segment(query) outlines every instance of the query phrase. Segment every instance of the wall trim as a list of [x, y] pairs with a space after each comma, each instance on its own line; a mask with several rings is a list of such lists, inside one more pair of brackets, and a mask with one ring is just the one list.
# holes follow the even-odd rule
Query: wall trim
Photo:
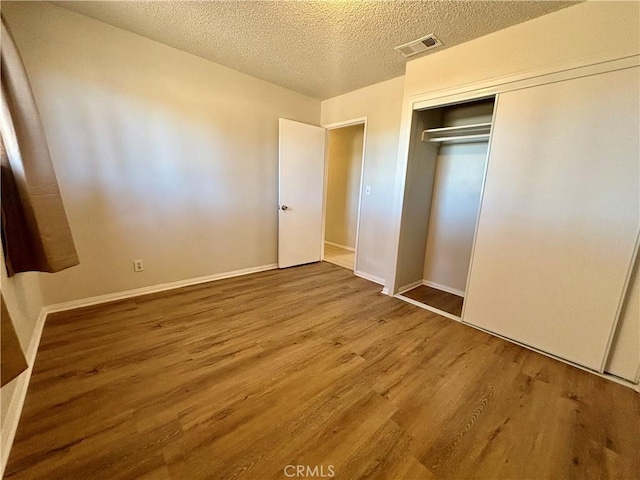
[[434, 282], [426, 280], [422, 280], [422, 285], [429, 287], [449, 293], [462, 297], [465, 297], [465, 292], [461, 290], [450, 287]]
[[355, 252], [356, 249], [354, 247], [350, 247], [336, 243], [327, 241], [325, 239], [324, 244], [335, 247], [350, 251], [351, 252]]
[[322, 125], [322, 127], [328, 130], [347, 127], [362, 124], [366, 124], [367, 120], [367, 116], [362, 116], [364, 117], [360, 117], [344, 121], [336, 122], [330, 124]]
[[392, 297], [397, 298], [413, 305], [437, 314], [439, 315], [458, 322], [461, 322], [461, 318], [449, 313], [439, 309], [422, 303], [418, 301], [405, 296], [401, 294], [397, 294]]
[[260, 266], [248, 268], [204, 276], [183, 280], [134, 289], [77, 300], [50, 305], [46, 307], [47, 313], [61, 312], [78, 308], [127, 299], [144, 295], [161, 292], [204, 283], [276, 269], [278, 264], [268, 264]]
[[455, 86], [421, 93], [417, 92], [408, 96], [414, 110], [418, 110], [450, 102], [455, 102], [461, 99], [466, 100], [470, 95], [477, 96], [491, 96], [504, 92], [587, 76], [638, 66], [640, 55], [636, 52], [629, 52], [625, 55], [619, 56], [603, 55], [581, 59], [568, 63], [562, 62], [542, 67], [499, 76]]
[[355, 273], [354, 274], [359, 277], [378, 284], [384, 286], [385, 284], [385, 279], [384, 279], [380, 277], [357, 270], [353, 272]]
[[419, 286], [423, 285], [424, 280], [421, 279], [402, 286], [398, 289], [397, 295], [400, 295]]
[[[358, 202], [356, 220], [356, 225], [355, 248], [348, 247], [330, 242], [325, 243], [349, 250], [354, 252], [354, 274], [357, 269], [358, 263], [358, 246], [360, 235], [360, 225], [363, 196], [364, 176], [366, 164], [367, 138], [368, 132], [368, 121], [367, 116], [357, 118], [333, 123], [321, 126], [327, 131], [358, 125], [363, 125], [362, 154], [360, 165], [360, 178], [358, 194]], [[323, 189], [322, 226], [322, 238], [324, 242], [326, 232], [328, 183], [329, 159], [328, 155], [329, 151], [328, 147], [329, 137], [327, 133], [325, 140], [324, 176]], [[321, 260], [324, 260], [324, 248], [322, 248]]]
[[11, 449], [17, 430], [22, 411], [26, 397], [40, 342], [48, 312], [46, 307], [42, 307], [36, 322], [26, 354], [26, 358], [28, 365], [27, 370], [21, 374], [14, 380], [17, 384], [14, 392], [10, 400], [6, 418], [1, 432], [0, 449], [0, 478], [3, 477]]

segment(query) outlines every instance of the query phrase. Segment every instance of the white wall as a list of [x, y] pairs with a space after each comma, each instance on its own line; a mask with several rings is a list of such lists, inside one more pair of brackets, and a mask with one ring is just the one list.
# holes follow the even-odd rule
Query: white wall
[[410, 126], [411, 147], [407, 156], [406, 176], [407, 180], [403, 194], [403, 200], [401, 216], [402, 227], [398, 243], [397, 264], [397, 274], [395, 278], [398, 286], [398, 290], [403, 292], [423, 282], [424, 270], [425, 249], [430, 221], [430, 216], [437, 159], [439, 147], [435, 143], [421, 141], [423, 131], [438, 124], [442, 117], [441, 112], [432, 110], [412, 112], [412, 120]]
[[[4, 3], [2, 9], [14, 34], [25, 63], [41, 113], [62, 194], [81, 262], [79, 266], [41, 280], [45, 305], [147, 286], [275, 263], [277, 259], [277, 189], [278, 117], [319, 124], [320, 102], [50, 4], [36, 2]], [[144, 259], [145, 272], [133, 273], [133, 259]]]
[[465, 290], [478, 212], [487, 153], [487, 142], [443, 145], [439, 149], [436, 168], [432, 203], [427, 236], [423, 275], [423, 279], [434, 286], [439, 285], [463, 294]]
[[[484, 142], [442, 144], [438, 152], [424, 261], [423, 279], [436, 288], [440, 286], [454, 291], [463, 296], [465, 291], [479, 208], [487, 155], [488, 143]], [[494, 104], [492, 100], [443, 108], [441, 123], [429, 127], [472, 125], [491, 122]]]
[[395, 174], [404, 78], [399, 77], [342, 95], [322, 102], [321, 125], [328, 125], [367, 116], [367, 127], [363, 186], [371, 186], [371, 196], [362, 196], [359, 237], [357, 270], [371, 276], [384, 279], [392, 259], [392, 232], [390, 228], [393, 218], [393, 179]]
[[640, 2], [630, 1], [587, 1], [508, 28], [466, 43], [408, 62], [406, 72], [405, 98], [415, 94], [448, 90], [488, 80], [506, 80], [511, 76], [534, 69], [547, 68], [558, 69], [574, 62], [588, 63], [589, 59], [612, 55], [618, 57], [637, 54], [640, 47], [639, 19], [640, 15]]
[[360, 190], [364, 130], [364, 124], [362, 124], [329, 130], [327, 144], [327, 183], [326, 206], [325, 241], [348, 247], [355, 248], [357, 228], [357, 219]]

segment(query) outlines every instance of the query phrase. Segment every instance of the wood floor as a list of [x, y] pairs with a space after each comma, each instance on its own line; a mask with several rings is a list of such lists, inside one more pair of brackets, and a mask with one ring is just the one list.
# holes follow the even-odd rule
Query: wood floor
[[632, 390], [506, 342], [472, 328], [379, 293], [380, 287], [326, 262], [278, 271], [271, 271], [51, 316], [46, 324], [22, 418], [6, 472], [6, 479], [39, 479], [285, 479], [286, 465], [302, 465], [339, 479], [605, 479], [638, 479], [640, 470], [640, 395]]
[[423, 285], [417, 287], [404, 293], [402, 295], [414, 300], [433, 307], [461, 318], [464, 298], [457, 295], [446, 292], [430, 287]]
[[342, 267], [352, 271], [354, 270], [355, 258], [355, 252], [347, 250], [333, 245], [329, 245], [325, 243], [324, 246], [324, 259], [325, 261]]

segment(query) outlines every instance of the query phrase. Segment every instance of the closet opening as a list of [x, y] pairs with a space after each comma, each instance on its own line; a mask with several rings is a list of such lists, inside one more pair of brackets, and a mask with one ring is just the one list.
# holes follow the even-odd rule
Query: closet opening
[[356, 267], [360, 207], [361, 203], [365, 132], [365, 121], [362, 119], [344, 124], [327, 127], [327, 133], [324, 231], [323, 238], [323, 260], [353, 271]]
[[462, 319], [465, 295], [485, 175], [495, 98], [491, 97], [477, 100], [414, 111], [413, 116], [403, 204], [397, 271], [397, 295], [405, 300], [454, 319]]

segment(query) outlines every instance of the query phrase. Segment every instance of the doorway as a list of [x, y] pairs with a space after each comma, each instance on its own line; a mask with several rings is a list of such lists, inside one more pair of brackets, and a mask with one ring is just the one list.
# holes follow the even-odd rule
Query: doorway
[[489, 97], [413, 111], [412, 134], [405, 186], [402, 215], [402, 230], [396, 274], [398, 285], [395, 293], [404, 300], [458, 321], [462, 317], [487, 163], [490, 133], [492, 126], [495, 98]]
[[361, 119], [327, 127], [325, 199], [323, 239], [323, 260], [355, 272], [356, 266], [360, 208], [361, 204], [366, 122]]

